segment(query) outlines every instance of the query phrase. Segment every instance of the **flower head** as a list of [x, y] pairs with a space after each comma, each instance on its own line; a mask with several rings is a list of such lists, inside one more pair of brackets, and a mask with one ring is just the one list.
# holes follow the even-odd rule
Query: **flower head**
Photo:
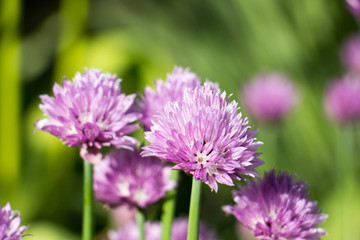
[[346, 3], [349, 10], [354, 16], [360, 18], [360, 0], [346, 0]]
[[19, 240], [21, 239], [21, 235], [26, 231], [27, 227], [25, 226], [20, 226], [21, 217], [20, 216], [19, 212], [10, 210], [12, 209], [9, 203], [8, 203], [1, 207], [0, 205], [0, 239], [5, 240]]
[[109, 154], [99, 163], [94, 166], [94, 186], [95, 198], [99, 201], [109, 204], [113, 206], [123, 204], [144, 208], [149, 205], [156, 202], [165, 196], [166, 191], [173, 189], [176, 185], [176, 183], [170, 179], [171, 168], [166, 166], [158, 159], [154, 157], [150, 157], [142, 158], [137, 150], [133, 151], [127, 150], [116, 150]]
[[[139, 230], [137, 225], [134, 221], [133, 223], [128, 224], [124, 227], [119, 229], [120, 230], [113, 230], [108, 232], [108, 236], [109, 240], [138, 240], [139, 238]], [[161, 238], [162, 230], [161, 223], [159, 222], [150, 223], [152, 222], [146, 222], [145, 225], [145, 239], [148, 240], [160, 240]]]
[[360, 35], [354, 35], [350, 37], [349, 37], [342, 46], [340, 52], [341, 58], [344, 65], [350, 70], [356, 72], [360, 73]]
[[82, 73], [77, 72], [71, 83], [65, 76], [63, 82], [63, 88], [56, 83], [53, 88], [54, 98], [47, 95], [41, 95], [42, 104], [40, 104], [40, 108], [48, 118], [38, 120], [35, 124], [37, 129], [48, 132], [62, 139], [64, 143], [70, 146], [81, 146], [82, 148], [80, 153], [83, 158], [93, 163], [101, 160], [101, 146], [114, 146], [118, 148], [131, 148], [139, 143], [137, 140], [125, 135], [132, 132], [138, 128], [137, 124], [130, 124], [139, 118], [141, 114], [128, 111], [134, 102], [135, 94], [127, 96], [121, 93], [120, 84], [120, 79], [115, 75], [108, 73], [102, 73], [101, 70], [90, 69]]
[[352, 122], [358, 120], [360, 116], [360, 76], [356, 75], [347, 75], [337, 81], [334, 81], [328, 88], [325, 97], [324, 101], [325, 109], [329, 117], [335, 121], [344, 123], [347, 122]]
[[251, 230], [257, 239], [266, 240], [288, 239], [291, 240], [299, 239], [310, 240], [320, 239], [321, 236], [326, 235], [326, 231], [320, 228], [316, 228], [315, 226], [325, 221], [328, 215], [318, 213], [317, 202], [308, 200], [307, 187], [303, 182], [295, 182], [294, 176], [290, 176], [286, 173], [279, 173], [276, 175], [274, 171], [266, 172], [262, 180], [252, 182], [238, 191], [234, 193], [234, 197], [235, 205], [224, 206], [223, 210], [234, 215], [243, 225]]
[[254, 78], [249, 84], [245, 86], [242, 93], [244, 103], [250, 114], [257, 120], [267, 122], [276, 122], [283, 119], [297, 104], [299, 96], [297, 89], [291, 81], [284, 76], [280, 74], [273, 73], [273, 74], [260, 75]]
[[257, 173], [254, 168], [264, 163], [257, 158], [259, 154], [254, 152], [262, 142], [256, 142], [255, 136], [258, 130], [251, 130], [247, 118], [242, 118], [241, 112], [238, 115], [238, 107], [235, 101], [230, 102], [225, 92], [221, 93], [217, 86], [208, 81], [204, 86], [200, 86], [195, 89], [185, 89], [183, 101], [179, 102], [168, 102], [162, 110], [154, 118], [151, 130], [145, 133], [145, 137], [151, 145], [143, 147], [142, 156], [156, 156], [160, 158], [176, 164], [174, 169], [180, 169], [194, 175], [194, 179], [203, 181], [216, 191], [218, 190], [218, 186], [217, 182], [228, 185], [233, 185], [232, 179], [243, 179], [243, 175], [255, 177]]
[[[110, 231], [108, 234], [110, 240], [139, 240], [139, 231], [136, 223], [131, 223], [120, 229], [116, 231]], [[186, 240], [187, 238], [188, 218], [178, 218], [174, 220], [172, 227], [171, 240]], [[162, 227], [160, 222], [155, 222], [151, 223], [146, 221], [145, 226], [145, 236], [146, 240], [161, 240]], [[215, 232], [209, 229], [202, 223], [200, 223], [199, 230], [199, 240], [217, 240], [217, 236], [216, 236]]]
[[[172, 228], [171, 236], [171, 240], [185, 240], [187, 239], [188, 225], [188, 218], [186, 217], [182, 217], [175, 219]], [[218, 239], [218, 238], [215, 232], [208, 228], [204, 223], [200, 222], [199, 229], [199, 240], [214, 240]]]
[[155, 83], [156, 93], [151, 87], [147, 86], [144, 91], [144, 97], [140, 104], [141, 109], [143, 116], [140, 120], [143, 124], [146, 130], [149, 130], [152, 124], [151, 122], [155, 114], [162, 109], [163, 106], [169, 101], [181, 101], [183, 96], [184, 88], [194, 88], [201, 85], [201, 81], [194, 72], [190, 72], [188, 68], [175, 67], [172, 73], [168, 74], [165, 83], [162, 79], [158, 79]]

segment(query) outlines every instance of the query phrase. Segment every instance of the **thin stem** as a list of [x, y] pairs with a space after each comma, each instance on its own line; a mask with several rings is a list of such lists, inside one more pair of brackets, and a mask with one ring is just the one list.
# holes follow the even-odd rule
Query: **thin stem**
[[138, 209], [136, 217], [136, 219], [139, 231], [139, 240], [145, 240], [145, 213], [142, 209]]
[[[162, 232], [162, 236], [161, 240], [170, 240], [172, 224], [174, 216], [176, 203], [177, 188], [167, 192], [163, 206], [163, 208], [162, 219], [161, 217], [163, 227]], [[179, 171], [175, 170], [172, 170], [171, 174], [170, 179], [175, 181], [178, 182], [179, 175]]]
[[353, 125], [342, 126], [339, 130], [339, 135], [337, 147], [337, 160], [339, 175], [337, 179], [341, 186], [345, 180], [349, 179], [354, 180], [353, 178], [355, 174], [354, 170], [355, 158], [355, 138], [354, 134], [355, 134]]
[[[21, 143], [20, 134], [22, 131], [22, 119], [20, 119], [21, 103], [22, 96], [21, 91], [20, 61], [21, 57], [20, 50], [19, 23], [21, 19], [21, 13], [23, 1], [17, 0], [10, 1], [6, 0], [0, 0], [0, 22], [1, 30], [0, 39], [0, 134], [0, 178], [1, 200], [10, 200], [14, 203], [15, 193], [18, 187], [20, 176]], [[9, 104], [11, 102], [11, 108]]]
[[338, 190], [337, 190], [341, 197], [339, 199], [339, 207], [337, 215], [338, 223], [340, 227], [340, 233], [341, 239], [351, 239], [351, 236], [349, 236], [349, 232], [351, 232], [351, 221], [349, 220], [348, 203], [352, 202], [354, 197], [353, 190], [356, 183], [356, 169], [355, 165], [356, 153], [355, 137], [356, 133], [354, 128], [355, 126], [351, 124], [347, 125], [340, 126], [338, 133], [339, 134], [338, 141], [336, 145], [336, 150], [337, 154], [336, 158], [337, 186]]
[[190, 202], [189, 217], [187, 238], [187, 240], [198, 240], [199, 230], [199, 215], [201, 188], [201, 181], [196, 181], [194, 177], [192, 182], [191, 197]]
[[268, 159], [267, 165], [266, 168], [271, 169], [279, 167], [282, 164], [281, 159], [278, 158], [282, 155], [277, 151], [280, 149], [280, 144], [281, 124], [277, 124], [271, 123], [273, 124], [267, 124], [263, 126], [263, 138], [265, 143], [264, 148], [264, 159]]
[[82, 236], [82, 240], [91, 240], [92, 238], [92, 229], [93, 225], [92, 214], [93, 197], [92, 184], [92, 164], [89, 162], [84, 160], [84, 186], [83, 191], [84, 189], [83, 214], [83, 223]]

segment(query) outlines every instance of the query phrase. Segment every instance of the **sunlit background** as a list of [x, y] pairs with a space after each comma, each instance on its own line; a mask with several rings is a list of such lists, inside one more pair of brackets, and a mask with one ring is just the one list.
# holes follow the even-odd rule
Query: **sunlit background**
[[[328, 232], [327, 240], [360, 239], [360, 227], [359, 149], [360, 131], [353, 126], [340, 126], [328, 120], [323, 108], [323, 98], [325, 89], [334, 78], [344, 74], [345, 70], [340, 61], [339, 48], [347, 37], [357, 32], [358, 28], [356, 21], [346, 9], [343, 0], [256, 0], [200, 1], [152, 0], [143, 1], [129, 0], [85, 0], [39, 1], [1, 0], [0, 21], [0, 206], [10, 201], [13, 209], [21, 211], [22, 223], [30, 227], [26, 233], [34, 235], [28, 239], [45, 240], [80, 240], [82, 205], [82, 163], [78, 155], [78, 150], [62, 145], [61, 141], [47, 133], [34, 131], [33, 123], [43, 115], [38, 107], [40, 94], [51, 94], [52, 83], [62, 81], [63, 75], [72, 78], [77, 71], [83, 71], [85, 67], [93, 67], [117, 74], [122, 80], [122, 90], [127, 93], [142, 93], [145, 84], [153, 86], [153, 81], [158, 78], [165, 78], [175, 65], [188, 67], [202, 78], [216, 82], [242, 104], [240, 91], [244, 84], [259, 73], [279, 71], [291, 78], [300, 89], [301, 100], [298, 106], [284, 122], [276, 125], [264, 124], [251, 120], [259, 130], [258, 139], [264, 142], [262, 159], [267, 163], [259, 168], [260, 172], [273, 168], [288, 171], [308, 183], [311, 197], [329, 217], [323, 226]], [[201, 219], [217, 232], [222, 240], [236, 239], [236, 222], [234, 217], [225, 215], [219, 206], [232, 203], [231, 187], [221, 186], [217, 194], [204, 187], [201, 208]], [[96, 236], [102, 236], [115, 225], [109, 219], [109, 211], [96, 204]], [[178, 201], [177, 215], [186, 214], [188, 206], [190, 180], [183, 174]], [[158, 218], [158, 205], [151, 209], [149, 215], [154, 219]], [[137, 136], [142, 138], [142, 133], [138, 131]]]

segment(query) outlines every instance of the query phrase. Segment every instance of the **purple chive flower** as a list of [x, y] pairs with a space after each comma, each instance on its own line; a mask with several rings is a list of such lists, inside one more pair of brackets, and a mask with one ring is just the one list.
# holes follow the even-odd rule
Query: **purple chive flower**
[[274, 73], [269, 74], [257, 75], [249, 84], [245, 86], [242, 92], [244, 104], [251, 115], [257, 120], [265, 122], [277, 122], [283, 119], [297, 104], [299, 96], [298, 92], [294, 84], [286, 77], [280, 74]]
[[137, 150], [133, 151], [127, 150], [116, 150], [104, 157], [102, 161], [94, 166], [94, 186], [95, 198], [99, 201], [114, 206], [125, 204], [142, 208], [154, 203], [164, 197], [166, 192], [172, 189], [176, 186], [176, 183], [170, 179], [171, 168], [166, 166], [158, 159], [154, 157], [150, 157], [142, 158]]
[[[120, 229], [116, 231], [114, 230], [108, 233], [109, 240], [139, 240], [139, 231], [136, 223], [131, 223]], [[171, 240], [186, 240], [187, 238], [188, 218], [178, 218], [174, 220], [172, 227]], [[145, 236], [146, 240], [161, 240], [162, 227], [160, 222], [155, 222], [151, 223], [146, 221], [145, 226]], [[217, 236], [214, 231], [209, 229], [202, 223], [200, 223], [199, 234], [199, 240], [218, 240]]]
[[163, 106], [169, 101], [181, 101], [183, 96], [184, 88], [194, 88], [201, 85], [201, 81], [194, 72], [190, 72], [188, 68], [175, 67], [172, 73], [168, 74], [165, 83], [162, 79], [158, 79], [155, 83], [156, 93], [151, 87], [147, 86], [144, 91], [144, 97], [139, 105], [142, 110], [143, 116], [140, 120], [143, 124], [145, 128], [145, 130], [149, 130], [152, 124], [151, 122], [155, 114], [162, 109]]
[[341, 58], [344, 65], [350, 70], [356, 72], [360, 73], [360, 35], [354, 35], [350, 37], [349, 37], [342, 46], [340, 52]]
[[38, 120], [35, 124], [37, 129], [48, 132], [62, 139], [64, 143], [72, 147], [77, 146], [81, 146], [81, 156], [86, 160], [93, 163], [100, 161], [102, 156], [100, 150], [102, 146], [114, 146], [118, 148], [126, 148], [130, 149], [134, 146], [139, 144], [137, 140], [125, 135], [132, 132], [138, 128], [138, 124], [130, 124], [140, 118], [141, 114], [132, 112], [128, 109], [133, 105], [135, 94], [127, 95], [121, 93], [120, 84], [120, 79], [115, 75], [108, 73], [102, 73], [101, 70], [94, 69], [90, 69], [81, 74], [77, 72], [72, 82], [65, 77], [63, 81], [63, 88], [56, 83], [53, 88], [54, 98], [47, 95], [40, 95], [43, 104], [40, 104], [40, 108], [48, 118]]
[[25, 226], [20, 226], [21, 219], [20, 215], [18, 211], [12, 211], [9, 202], [2, 207], [0, 205], [0, 239], [3, 240], [20, 240], [22, 236], [22, 234], [26, 231], [27, 227]]
[[[139, 230], [137, 225], [135, 222], [128, 224], [124, 227], [119, 229], [120, 230], [113, 230], [108, 232], [108, 236], [109, 240], [138, 240], [140, 236], [139, 235]], [[149, 223], [151, 222], [146, 222], [145, 225], [145, 239], [148, 240], [160, 240], [161, 238], [162, 230], [161, 223], [159, 222]]]
[[346, 3], [349, 10], [354, 16], [360, 18], [360, 0], [346, 0]]
[[251, 230], [256, 238], [263, 240], [292, 239], [315, 240], [326, 234], [326, 231], [320, 228], [316, 228], [315, 226], [325, 221], [328, 215], [318, 213], [317, 204], [315, 201], [310, 201], [307, 192], [307, 185], [302, 182], [295, 182], [294, 175], [290, 176], [286, 173], [279, 173], [276, 176], [275, 171], [266, 172], [262, 180], [252, 182], [234, 193], [235, 206], [229, 205], [223, 207], [224, 212], [233, 214], [243, 225]]
[[[175, 219], [172, 228], [171, 236], [171, 240], [185, 240], [187, 239], [188, 225], [188, 218], [186, 217], [182, 217]], [[200, 221], [199, 232], [199, 240], [217, 240], [218, 238], [215, 232], [210, 229], [204, 224]]]
[[185, 89], [183, 101], [179, 102], [168, 102], [162, 110], [154, 118], [151, 131], [145, 132], [145, 137], [151, 145], [143, 147], [142, 156], [156, 156], [160, 158], [176, 164], [173, 169], [183, 170], [194, 175], [195, 180], [200, 180], [209, 185], [211, 189], [218, 190], [218, 186], [217, 182], [228, 185], [233, 185], [232, 179], [242, 180], [244, 175], [254, 177], [258, 175], [254, 168], [264, 163], [258, 159], [259, 153], [255, 153], [256, 149], [263, 143], [256, 141], [255, 136], [258, 130], [251, 130], [247, 118], [242, 118], [241, 112], [238, 115], [238, 107], [235, 101], [230, 102], [225, 92], [221, 93], [217, 86], [209, 81], [202, 86], [192, 89]]
[[339, 80], [335, 81], [329, 86], [325, 95], [324, 103], [326, 112], [330, 118], [335, 121], [344, 123], [349, 122], [353, 122], [358, 120], [360, 116], [360, 76], [356, 75], [347, 75]]

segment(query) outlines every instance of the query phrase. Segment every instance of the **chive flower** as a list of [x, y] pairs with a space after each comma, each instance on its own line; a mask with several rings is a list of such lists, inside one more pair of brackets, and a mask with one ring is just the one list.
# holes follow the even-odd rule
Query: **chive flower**
[[336, 122], [342, 123], [355, 122], [359, 120], [360, 114], [360, 76], [352, 74], [348, 74], [330, 84], [326, 91], [324, 100], [325, 110], [330, 119], [334, 120]]
[[162, 161], [154, 157], [148, 157], [142, 158], [138, 150], [131, 151], [129, 150], [115, 150], [104, 157], [102, 161], [94, 166], [94, 180], [93, 187], [95, 194], [95, 199], [111, 206], [125, 205], [134, 206], [140, 208], [145, 208], [149, 205], [154, 203], [164, 197], [166, 192], [172, 189], [176, 186], [176, 183], [170, 179], [171, 168], [164, 165]]
[[250, 115], [259, 121], [266, 122], [279, 122], [292, 111], [297, 104], [299, 99], [299, 94], [297, 89], [293, 83], [284, 75], [276, 73], [269, 74], [264, 74], [256, 76], [253, 80], [244, 87], [242, 91], [242, 96], [244, 104]]
[[135, 98], [135, 94], [127, 96], [121, 92], [120, 84], [121, 80], [114, 74], [104, 73], [100, 70], [90, 68], [82, 73], [77, 72], [72, 82], [64, 76], [63, 86], [56, 84], [53, 87], [54, 98], [47, 95], [41, 95], [42, 104], [40, 104], [40, 108], [48, 118], [38, 120], [35, 125], [38, 130], [45, 131], [63, 140], [64, 144], [68, 145], [71, 147], [81, 146], [80, 154], [82, 158], [92, 163], [98, 162], [102, 159], [101, 150], [101, 146], [113, 146], [117, 148], [123, 148], [132, 149], [133, 146], [138, 145], [138, 141], [133, 138], [126, 135], [137, 129], [139, 125], [131, 123], [141, 118], [141, 114], [130, 111]]
[[150, 146], [144, 146], [142, 156], [155, 156], [161, 159], [174, 163], [173, 169], [182, 170], [193, 175], [196, 180], [200, 180], [206, 183], [212, 189], [218, 191], [218, 182], [227, 185], [233, 185], [233, 179], [239, 180], [244, 179], [244, 175], [252, 177], [259, 176], [254, 168], [264, 163], [258, 159], [259, 153], [254, 153], [262, 143], [257, 141], [255, 137], [257, 130], [250, 130], [250, 126], [247, 118], [243, 118], [240, 112], [238, 114], [238, 105], [236, 101], [230, 101], [225, 92], [221, 93], [217, 86], [210, 82], [206, 82], [205, 84], [194, 89], [185, 88], [183, 100], [179, 102], [168, 102], [162, 110], [154, 117], [153, 124], [150, 131], [145, 132], [145, 138], [150, 142]]
[[360, 0], [346, 0], [346, 3], [349, 10], [355, 17], [360, 18]]
[[241, 187], [239, 191], [233, 192], [235, 205], [228, 205], [223, 207], [224, 211], [235, 216], [238, 221], [253, 232], [255, 238], [263, 240], [266, 239], [271, 240], [286, 239], [293, 240], [297, 239], [310, 240], [320, 239], [326, 233], [325, 229], [315, 227], [326, 220], [328, 215], [319, 213], [316, 201], [310, 201], [307, 192], [307, 185], [300, 181], [296, 182], [294, 175], [290, 176], [285, 172], [281, 172], [276, 175], [274, 170], [265, 174], [263, 179], [249, 183], [247, 186]]
[[143, 117], [139, 120], [143, 123], [145, 130], [149, 130], [152, 124], [151, 122], [155, 114], [160, 111], [165, 104], [169, 101], [181, 101], [183, 96], [184, 88], [194, 88], [201, 85], [201, 82], [197, 75], [189, 70], [189, 68], [175, 67], [172, 73], [168, 74], [165, 82], [161, 79], [156, 80], [155, 85], [156, 92], [151, 87], [147, 86], [144, 91], [144, 95], [143, 99], [139, 103]]
[[355, 72], [360, 72], [360, 36], [358, 33], [357, 35], [353, 35], [348, 38], [347, 39], [343, 44], [341, 47], [340, 52], [340, 56], [344, 66], [350, 71]]
[[[135, 223], [131, 223], [118, 230], [112, 230], [108, 232], [109, 240], [139, 240], [139, 232], [138, 227]], [[172, 227], [172, 231], [170, 239], [173, 240], [186, 240], [187, 238], [188, 218], [181, 217], [174, 220]], [[145, 222], [145, 240], [161, 240], [162, 227], [160, 222], [156, 221], [157, 222]], [[202, 223], [200, 223], [199, 234], [199, 240], [218, 240], [216, 233], [210, 229]]]
[[0, 239], [3, 240], [19, 240], [22, 238], [22, 234], [26, 231], [27, 227], [25, 226], [20, 226], [21, 219], [20, 215], [18, 211], [13, 211], [11, 208], [10, 203], [6, 203], [4, 206], [0, 206]]

